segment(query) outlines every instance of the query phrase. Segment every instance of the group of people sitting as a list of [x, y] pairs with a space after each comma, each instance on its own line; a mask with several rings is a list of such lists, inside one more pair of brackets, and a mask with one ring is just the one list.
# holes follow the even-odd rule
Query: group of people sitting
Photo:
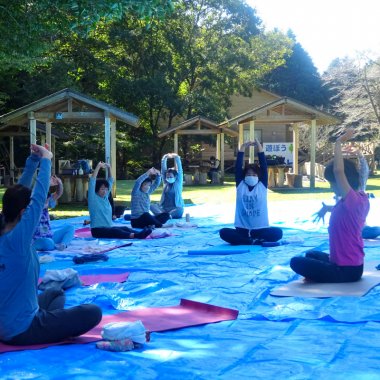
[[[0, 340], [8, 344], [18, 345], [48, 343], [83, 334], [101, 321], [101, 310], [95, 305], [85, 305], [64, 309], [64, 293], [60, 290], [48, 290], [38, 295], [39, 260], [35, 249], [64, 249], [74, 234], [73, 229], [66, 227], [51, 233], [47, 208], [54, 204], [62, 192], [62, 184], [58, 178], [50, 175], [52, 155], [47, 146], [31, 145], [31, 152], [18, 185], [7, 189], [3, 197], [3, 206], [0, 235]], [[363, 171], [352, 161], [343, 158], [342, 144], [353, 136], [354, 131], [350, 129], [335, 142], [333, 161], [326, 166], [325, 175], [338, 199], [334, 207], [323, 206], [316, 218], [323, 218], [327, 211], [331, 211], [329, 230], [330, 254], [314, 251], [307, 252], [305, 256], [298, 256], [291, 259], [290, 266], [294, 271], [309, 280], [320, 282], [357, 282], [363, 274], [364, 245], [362, 235], [365, 230], [366, 217], [369, 211], [369, 200], [363, 189]], [[171, 218], [181, 218], [184, 211], [184, 202], [182, 196], [183, 176], [181, 160], [177, 154], [170, 153], [163, 156], [160, 171], [152, 167], [135, 181], [131, 196], [131, 227], [114, 226], [109, 196], [113, 183], [110, 165], [100, 161], [89, 179], [88, 200], [92, 236], [98, 238], [143, 239], [151, 233], [153, 228], [160, 228]], [[267, 197], [268, 189], [268, 173], [266, 159], [260, 142], [256, 140], [243, 143], [239, 150], [235, 168], [236, 190], [235, 228], [223, 228], [219, 231], [221, 239], [233, 245], [253, 245], [281, 241], [283, 233], [281, 228], [269, 226]], [[259, 163], [243, 167], [245, 150], [253, 145], [257, 150]], [[156, 205], [151, 204], [150, 196], [160, 185], [162, 180], [164, 184], [160, 202]], [[30, 188], [33, 175], [38, 166], [39, 170], [33, 192]], [[174, 168], [167, 168], [167, 159], [174, 159]], [[101, 169], [106, 170], [106, 178], [97, 178]], [[49, 194], [49, 184], [56, 186], [57, 190]]]

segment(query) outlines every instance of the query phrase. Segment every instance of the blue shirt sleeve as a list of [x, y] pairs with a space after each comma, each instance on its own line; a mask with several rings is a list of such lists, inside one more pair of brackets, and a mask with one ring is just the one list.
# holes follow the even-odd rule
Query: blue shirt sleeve
[[260, 168], [261, 175], [260, 173], [260, 180], [267, 189], [268, 185], [268, 171], [266, 158], [264, 152], [257, 153], [259, 154], [258, 155]]
[[243, 166], [244, 156], [244, 152], [240, 152], [239, 150], [237, 157], [235, 165], [235, 174], [236, 188], [244, 178]]
[[18, 184], [22, 185], [26, 187], [31, 188], [33, 177], [39, 164], [41, 159], [38, 155], [34, 154], [31, 154], [27, 159], [25, 165], [25, 167], [21, 176], [19, 179]]
[[51, 165], [51, 160], [43, 157], [40, 161], [40, 168], [32, 194], [30, 203], [25, 210], [20, 220], [20, 221], [10, 233], [14, 234], [15, 238], [12, 240], [16, 247], [15, 252], [21, 253], [26, 252], [24, 247], [31, 245], [32, 240], [37, 226], [39, 223], [42, 211], [44, 207], [48, 192], [50, 183]]

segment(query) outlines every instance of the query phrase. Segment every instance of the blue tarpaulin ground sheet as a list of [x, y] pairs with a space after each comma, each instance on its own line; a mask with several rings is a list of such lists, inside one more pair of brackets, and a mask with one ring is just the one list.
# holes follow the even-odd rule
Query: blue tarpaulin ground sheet
[[[271, 224], [283, 228], [284, 238], [289, 244], [273, 247], [251, 246], [246, 253], [188, 255], [188, 250], [233, 249], [220, 240], [218, 231], [221, 227], [233, 227], [234, 205], [199, 205], [186, 208], [197, 227], [188, 228], [172, 227], [167, 229], [172, 236], [159, 239], [133, 240], [133, 245], [108, 252], [109, 260], [78, 265], [73, 263], [70, 249], [83, 242], [78, 239], [65, 251], [54, 251], [49, 255], [55, 260], [41, 265], [41, 277], [47, 269], [63, 269], [71, 267], [82, 274], [128, 271], [130, 275], [125, 283], [104, 283], [67, 289], [67, 307], [92, 302], [100, 306], [104, 314], [153, 307], [177, 306], [182, 298], [238, 310], [240, 315], [234, 320], [162, 332], [152, 332], [150, 341], [141, 348], [132, 351], [116, 353], [97, 349], [94, 343], [55, 346], [38, 350], [27, 350], [0, 354], [0, 378], [6, 379], [220, 379], [379, 379], [380, 364], [380, 287], [375, 287], [362, 297], [304, 298], [270, 296], [270, 290], [299, 278], [289, 267], [290, 258], [313, 247], [328, 251], [327, 219], [324, 224], [314, 224], [312, 214], [321, 207], [321, 201], [306, 201], [270, 202], [269, 209]], [[380, 239], [365, 245], [366, 260], [380, 260]], [[371, 210], [367, 221], [369, 225], [377, 225], [380, 203], [377, 199], [371, 199]], [[62, 223], [72, 223], [78, 228], [82, 227], [83, 218], [52, 221], [55, 228]], [[88, 240], [88, 244], [108, 246], [122, 241]]]

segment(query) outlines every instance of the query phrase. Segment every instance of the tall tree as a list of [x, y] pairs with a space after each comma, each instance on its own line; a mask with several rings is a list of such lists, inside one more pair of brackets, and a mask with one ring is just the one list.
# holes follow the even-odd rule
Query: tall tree
[[312, 106], [322, 106], [327, 104], [328, 100], [326, 92], [323, 87], [321, 78], [310, 56], [297, 41], [293, 32], [289, 30], [287, 34], [289, 38], [293, 41], [293, 47], [292, 51], [285, 59], [285, 64], [275, 69], [265, 76], [262, 82], [263, 87], [282, 96], [287, 96], [298, 100]]
[[121, 19], [127, 13], [132, 13], [143, 19], [148, 19], [154, 16], [162, 17], [166, 12], [171, 11], [173, 4], [172, 0], [87, 0], [0, 0], [0, 33], [1, 37], [0, 52], [0, 64], [2, 68], [12, 67], [29, 68], [33, 66], [36, 60], [43, 59], [43, 53], [47, 51], [55, 40], [69, 34], [73, 31], [84, 36], [94, 29], [99, 21], [110, 22], [116, 19]]
[[179, 117], [186, 118], [199, 114], [221, 121], [225, 117], [232, 93], [249, 93], [257, 84], [260, 77], [283, 62], [283, 56], [289, 47], [288, 39], [279, 33], [264, 34], [255, 11], [240, 0], [206, 0], [200, 1], [192, 0], [179, 2], [168, 22], [151, 22], [148, 29], [141, 20], [129, 18], [113, 25], [105, 38], [110, 47], [104, 58], [110, 66], [112, 74], [103, 86], [128, 109], [140, 115], [153, 141], [151, 150], [156, 158], [160, 154], [157, 137], [159, 131], [172, 125], [174, 119]]
[[350, 127], [354, 127], [357, 131], [357, 138], [361, 140], [370, 140], [379, 136], [380, 122], [380, 60], [374, 61], [360, 62], [354, 58], [348, 58], [334, 60], [323, 77], [324, 83], [330, 94], [331, 110], [337, 114], [342, 120], [342, 125], [332, 131], [339, 134], [343, 128]]

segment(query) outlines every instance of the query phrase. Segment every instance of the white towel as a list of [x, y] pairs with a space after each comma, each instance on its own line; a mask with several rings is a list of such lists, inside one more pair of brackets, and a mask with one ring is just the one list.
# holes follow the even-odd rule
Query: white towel
[[42, 279], [42, 282], [47, 283], [45, 282], [54, 281], [63, 281], [67, 279], [73, 278], [78, 275], [78, 272], [71, 268], [65, 268], [67, 269], [59, 270], [46, 270], [46, 271]]
[[103, 339], [111, 341], [117, 340], [128, 339], [132, 340], [134, 342], [142, 344], [146, 342], [146, 331], [145, 327], [142, 322], [139, 320], [134, 322], [112, 322], [104, 325], [101, 333]]

